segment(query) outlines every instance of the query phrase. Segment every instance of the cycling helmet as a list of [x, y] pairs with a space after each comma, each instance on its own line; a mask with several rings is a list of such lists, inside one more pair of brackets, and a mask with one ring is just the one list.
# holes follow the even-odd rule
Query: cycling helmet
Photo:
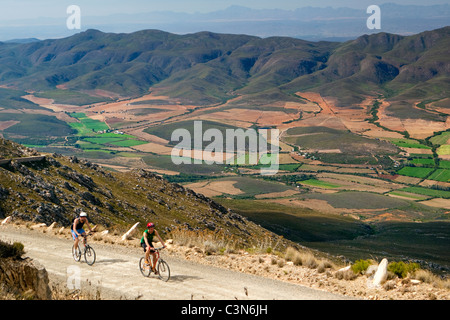
[[151, 222], [147, 224], [147, 228], [151, 228], [155, 226], [154, 223]]
[[80, 213], [80, 217], [87, 217], [87, 213], [83, 211]]

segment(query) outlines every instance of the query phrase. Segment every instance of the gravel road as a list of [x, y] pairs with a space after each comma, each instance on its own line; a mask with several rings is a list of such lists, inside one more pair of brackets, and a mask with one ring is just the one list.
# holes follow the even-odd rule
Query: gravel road
[[142, 276], [138, 267], [138, 262], [142, 254], [141, 250], [117, 245], [112, 245], [95, 242], [91, 243], [97, 254], [97, 260], [93, 266], [88, 266], [82, 258], [81, 262], [75, 262], [71, 254], [72, 240], [37, 231], [10, 225], [0, 226], [0, 239], [10, 243], [17, 241], [24, 244], [27, 256], [40, 262], [47, 269], [51, 283], [57, 283], [67, 288], [78, 287], [96, 292], [103, 299], [187, 300], [286, 300], [333, 300], [348, 299], [346, 297], [298, 285], [200, 264], [174, 257], [163, 251], [162, 255], [169, 264], [171, 269], [171, 279], [167, 282], [163, 282], [152, 275], [148, 278]]

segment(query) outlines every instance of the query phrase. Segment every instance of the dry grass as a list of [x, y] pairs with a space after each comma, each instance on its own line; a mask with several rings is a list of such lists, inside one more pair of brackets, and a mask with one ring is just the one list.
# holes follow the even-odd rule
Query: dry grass
[[421, 269], [418, 270], [413, 273], [412, 278], [418, 280], [422, 282], [430, 284], [437, 288], [450, 290], [450, 278], [444, 279], [443, 279], [427, 270]]
[[180, 246], [185, 246], [191, 248], [197, 247], [198, 248], [208, 255], [220, 253], [231, 253], [239, 250], [240, 245], [240, 241], [222, 231], [214, 232], [207, 230], [191, 230], [178, 228], [171, 231], [170, 235], [174, 243]]
[[294, 265], [307, 267], [311, 269], [317, 269], [320, 274], [326, 271], [326, 269], [333, 269], [335, 268], [334, 264], [330, 261], [326, 259], [322, 258], [318, 258], [312, 253], [308, 251], [300, 251], [292, 247], [288, 247], [286, 251], [285, 256], [286, 260], [293, 262]]

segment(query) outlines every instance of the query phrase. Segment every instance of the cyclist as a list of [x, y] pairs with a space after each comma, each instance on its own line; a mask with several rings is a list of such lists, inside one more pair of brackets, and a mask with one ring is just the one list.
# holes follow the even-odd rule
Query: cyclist
[[72, 223], [71, 231], [74, 242], [74, 246], [77, 247], [79, 242], [79, 236], [83, 236], [83, 244], [86, 244], [85, 234], [86, 234], [84, 229], [83, 228], [84, 224], [86, 224], [91, 232], [92, 232], [92, 230], [90, 226], [88, 220], [87, 215], [86, 213], [82, 211], [79, 216], [73, 220], [73, 225]]
[[149, 258], [150, 253], [152, 256], [153, 264], [152, 269], [155, 274], [157, 273], [156, 268], [157, 257], [152, 243], [155, 235], [157, 237], [165, 249], [165, 245], [164, 242], [157, 231], [156, 232], [155, 227], [154, 223], [151, 222], [147, 224], [147, 228], [144, 232], [140, 242], [145, 252], [145, 263], [150, 265]]

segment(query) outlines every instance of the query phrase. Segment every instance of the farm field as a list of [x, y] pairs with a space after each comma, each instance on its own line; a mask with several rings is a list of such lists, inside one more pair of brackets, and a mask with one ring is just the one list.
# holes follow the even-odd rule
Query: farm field
[[431, 174], [431, 173], [435, 170], [431, 168], [415, 167], [404, 167], [398, 171], [398, 174], [404, 175], [412, 177], [423, 178], [425, 178]]
[[[226, 117], [210, 117], [231, 110], [246, 111], [242, 99], [214, 107], [203, 107], [181, 104], [175, 99], [152, 94], [133, 99], [98, 103], [82, 106], [73, 106], [68, 114], [73, 121], [66, 122], [76, 133], [63, 147], [76, 150], [78, 155], [98, 162], [114, 170], [124, 170], [128, 167], [141, 167], [153, 170], [171, 179], [191, 186], [194, 190], [215, 196], [257, 199], [263, 197], [284, 199], [296, 196], [300, 193], [319, 194], [341, 191], [368, 192], [406, 199], [413, 202], [431, 200], [441, 196], [412, 193], [398, 190], [416, 185], [422, 181], [447, 182], [450, 161], [441, 159], [436, 169], [430, 145], [425, 145], [421, 139], [401, 138], [402, 134], [389, 131], [378, 130], [378, 138], [364, 136], [345, 128], [356, 128], [356, 123], [347, 121], [361, 121], [355, 112], [334, 113], [335, 107], [331, 101], [322, 99], [317, 95], [302, 92], [303, 103], [290, 102], [272, 107], [263, 103], [254, 107], [262, 111], [285, 112], [289, 115], [295, 115], [298, 110], [303, 109], [304, 119], [286, 122], [280, 120], [276, 125], [282, 133], [280, 144], [281, 148], [279, 170], [273, 181], [264, 181], [259, 175], [262, 164], [250, 164], [246, 153], [241, 164], [236, 159], [228, 164], [195, 164], [191, 161], [186, 164], [174, 164], [171, 157], [172, 149], [177, 142], [170, 139], [174, 130], [181, 127], [192, 133], [194, 120], [202, 120], [202, 130], [217, 129], [225, 136], [227, 129], [248, 129], [250, 124], [257, 125], [250, 112], [247, 120], [245, 112], [229, 112]], [[440, 132], [428, 140], [432, 143], [446, 143], [447, 132]], [[322, 121], [323, 125], [313, 125], [311, 115]], [[226, 193], [226, 188], [218, 188], [220, 180], [231, 189]], [[329, 126], [332, 119], [342, 124]], [[202, 141], [202, 148], [208, 145], [209, 141]], [[396, 168], [397, 163], [410, 165]], [[194, 157], [194, 152], [183, 156]], [[274, 181], [283, 182], [274, 187]], [[407, 152], [405, 156], [399, 155], [402, 151]], [[224, 155], [224, 160], [232, 155]], [[53, 92], [54, 97], [61, 93]], [[49, 102], [45, 100], [47, 108]], [[375, 130], [369, 125], [370, 130]]]

